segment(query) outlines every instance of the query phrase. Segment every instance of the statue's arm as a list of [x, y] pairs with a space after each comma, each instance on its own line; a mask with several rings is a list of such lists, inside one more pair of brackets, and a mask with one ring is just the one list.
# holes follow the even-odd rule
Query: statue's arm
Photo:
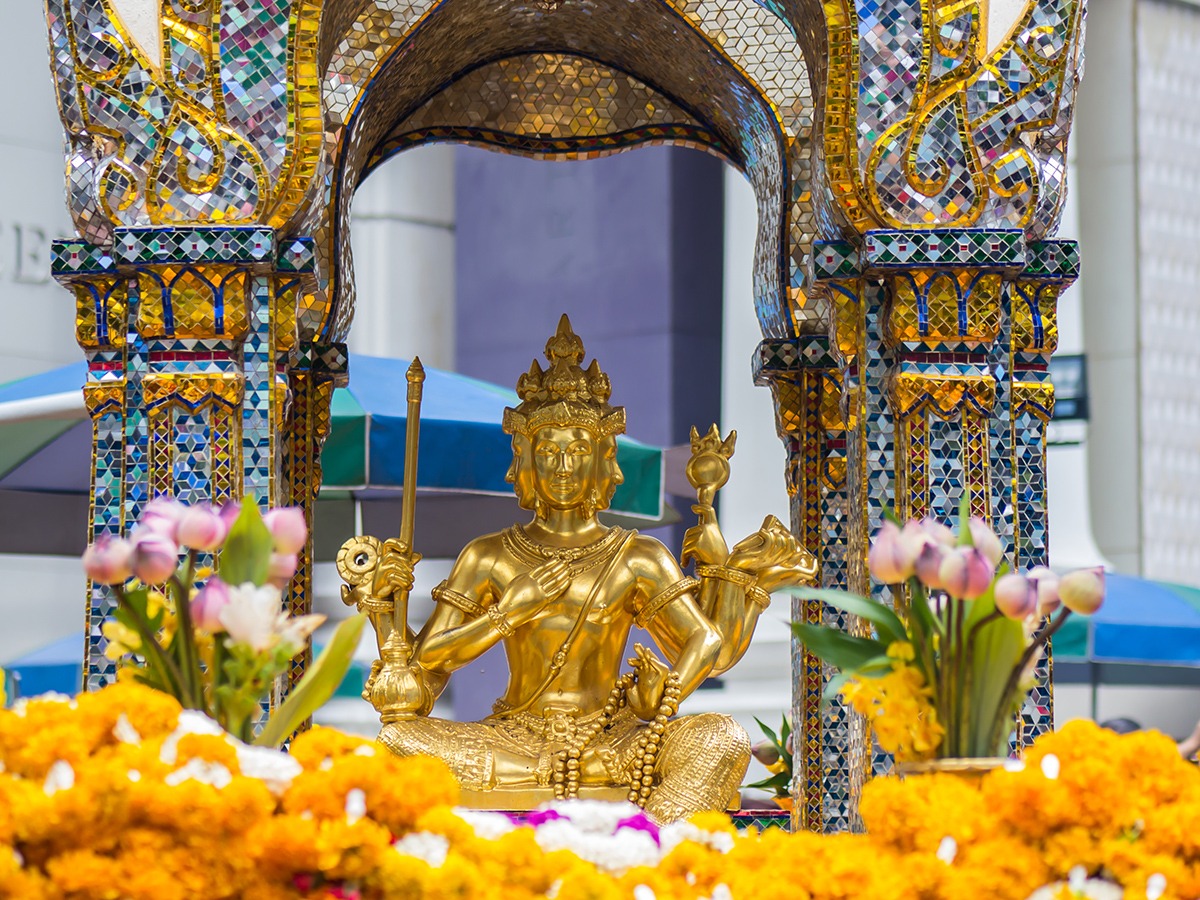
[[447, 580], [434, 591], [435, 609], [417, 638], [415, 660], [430, 673], [446, 675], [476, 659], [497, 643], [503, 636], [484, 611], [491, 598], [490, 560], [485, 538], [468, 545], [458, 557]]
[[646, 599], [638, 606], [638, 624], [647, 629], [680, 679], [681, 695], [685, 697], [695, 690], [712, 671], [721, 648], [721, 636], [697, 605], [695, 597], [695, 581], [686, 577], [668, 550], [653, 539], [639, 539], [639, 555], [633, 565], [639, 581], [639, 594]]
[[418, 639], [416, 657], [421, 666], [433, 672], [449, 673], [475, 659], [537, 615], [548, 600], [555, 598], [568, 586], [570, 574], [565, 564], [556, 561], [547, 563], [531, 572], [501, 579], [505, 586], [500, 590], [493, 572], [499, 552], [496, 535], [474, 541], [460, 555], [447, 581], [433, 592], [437, 608]]

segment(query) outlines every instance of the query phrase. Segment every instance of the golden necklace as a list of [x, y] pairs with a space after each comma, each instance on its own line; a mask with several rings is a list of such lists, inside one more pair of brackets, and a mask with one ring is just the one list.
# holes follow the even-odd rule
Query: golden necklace
[[557, 559], [566, 564], [572, 577], [587, 571], [605, 563], [617, 547], [621, 545], [625, 530], [618, 527], [611, 528], [605, 535], [589, 544], [579, 547], [556, 547], [543, 544], [529, 537], [522, 525], [516, 524], [503, 531], [503, 543], [508, 551], [531, 568], [535, 568], [548, 560]]

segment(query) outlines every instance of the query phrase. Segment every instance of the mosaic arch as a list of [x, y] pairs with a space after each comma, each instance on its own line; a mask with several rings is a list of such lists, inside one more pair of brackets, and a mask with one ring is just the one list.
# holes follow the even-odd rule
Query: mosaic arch
[[[885, 592], [866, 575], [866, 546], [884, 510], [949, 517], [963, 497], [995, 526], [1020, 567], [1046, 560], [1045, 427], [1054, 406], [1047, 364], [1056, 344], [1056, 299], [1078, 274], [1077, 247], [1053, 239], [1065, 192], [1065, 154], [1082, 60], [1083, 0], [149, 0], [46, 0], [52, 68], [66, 138], [67, 200], [78, 234], [55, 243], [53, 275], [76, 296], [77, 339], [89, 362], [84, 394], [93, 422], [92, 534], [120, 533], [156, 493], [196, 500], [253, 496], [261, 502], [313, 506], [333, 387], [346, 379], [345, 337], [354, 311], [346, 213], [355, 187], [391, 154], [431, 140], [468, 141], [543, 158], [610, 153], [648, 142], [682, 143], [718, 154], [747, 174], [760, 201], [755, 297], [765, 339], [756, 352], [755, 378], [773, 392], [796, 533], [821, 561], [824, 584]], [[797, 824], [832, 830], [858, 828], [857, 796], [867, 772], [887, 770], [860, 721], [819, 700], [828, 674], [798, 646], [793, 652], [794, 716], [798, 725]], [[89, 688], [112, 679], [99, 626], [115, 605], [105, 588], [90, 586], [85, 664]], [[1020, 715], [1018, 739], [1028, 740], [1053, 722], [1048, 660]], [[815, 603], [796, 601], [793, 617], [860, 627]], [[310, 574], [304, 564], [287, 597], [297, 612], [310, 604]]]

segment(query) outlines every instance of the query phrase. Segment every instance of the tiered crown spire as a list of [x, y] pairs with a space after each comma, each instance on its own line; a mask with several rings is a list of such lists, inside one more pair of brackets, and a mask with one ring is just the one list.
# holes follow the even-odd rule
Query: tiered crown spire
[[551, 365], [544, 369], [537, 360], [533, 361], [529, 370], [518, 378], [516, 389], [522, 401], [516, 408], [506, 408], [503, 422], [504, 432], [531, 435], [545, 425], [585, 427], [599, 437], [622, 433], [625, 429], [625, 411], [623, 407], [613, 407], [608, 402], [611, 392], [611, 381], [594, 358], [586, 370], [581, 367], [585, 352], [584, 343], [574, 332], [567, 315], [563, 313], [555, 334], [546, 342], [545, 355]]

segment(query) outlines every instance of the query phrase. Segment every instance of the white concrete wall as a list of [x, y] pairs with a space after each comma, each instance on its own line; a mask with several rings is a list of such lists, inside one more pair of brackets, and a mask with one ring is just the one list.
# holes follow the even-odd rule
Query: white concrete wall
[[0, 80], [7, 88], [0, 93], [0, 383], [82, 358], [74, 339], [74, 298], [50, 279], [50, 240], [74, 234], [65, 206], [62, 134], [50, 72], [43, 10], [41, 3], [5, 3], [0, 58]]
[[1134, 0], [1106, 0], [1090, 5], [1087, 29], [1087, 75], [1080, 90], [1074, 136], [1078, 169], [1073, 188], [1079, 194], [1081, 240], [1086, 279], [1083, 307], [1083, 333], [1088, 356], [1090, 394], [1093, 399], [1089, 429], [1089, 490], [1093, 513], [1092, 523], [1099, 548], [1117, 570], [1135, 574], [1141, 571], [1140, 427], [1137, 412], [1139, 322], [1137, 314], [1138, 278], [1133, 36], [1134, 31]]
[[426, 365], [454, 370], [455, 333], [454, 226], [454, 148], [450, 145], [432, 145], [405, 151], [387, 162], [358, 189], [352, 209], [352, 239], [358, 302], [349, 342], [351, 351], [376, 356], [409, 358], [418, 354]]

